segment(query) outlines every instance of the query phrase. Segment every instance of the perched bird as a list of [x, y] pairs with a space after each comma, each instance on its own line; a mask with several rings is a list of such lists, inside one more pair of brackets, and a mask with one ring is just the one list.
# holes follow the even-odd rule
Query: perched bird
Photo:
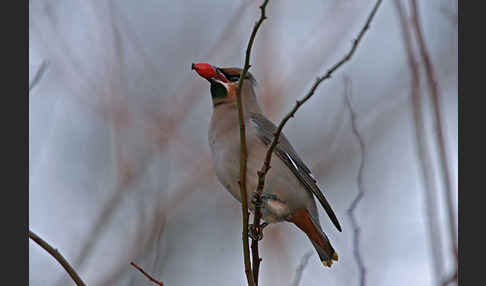
[[[330, 267], [334, 260], [338, 261], [338, 256], [321, 227], [314, 197], [318, 199], [336, 228], [341, 232], [341, 227], [331, 207], [317, 184], [316, 180], [309, 169], [300, 158], [284, 134], [282, 133], [272, 155], [271, 168], [267, 174], [261, 199], [263, 203], [261, 209], [264, 225], [285, 221], [292, 222], [308, 236], [324, 265]], [[209, 81], [213, 110], [208, 135], [209, 143], [212, 155], [213, 167], [217, 177], [221, 183], [237, 200], [241, 202], [239, 182], [240, 156], [240, 138], [236, 99], [236, 89], [241, 72], [241, 68], [219, 68], [206, 63], [192, 64], [192, 68], [202, 77]], [[251, 74], [247, 72], [241, 93], [246, 131], [247, 153], [247, 184], [249, 208], [253, 213], [255, 208], [252, 193], [256, 190], [258, 179], [257, 171], [261, 168], [267, 150], [273, 139], [273, 134], [277, 128], [270, 120], [265, 117], [258, 103], [255, 91], [256, 81]]]

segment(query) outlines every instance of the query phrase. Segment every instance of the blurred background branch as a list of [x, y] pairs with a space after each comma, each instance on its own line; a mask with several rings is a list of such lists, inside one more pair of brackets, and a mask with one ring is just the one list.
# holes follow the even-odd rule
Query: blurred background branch
[[407, 17], [406, 12], [401, 0], [395, 0], [395, 4], [398, 14], [401, 26], [401, 32], [406, 53], [411, 76], [410, 81], [411, 102], [415, 135], [415, 143], [417, 151], [417, 159], [419, 166], [421, 178], [420, 182], [425, 184], [424, 189], [425, 216], [427, 219], [427, 229], [429, 236], [429, 242], [434, 269], [434, 278], [442, 277], [443, 271], [443, 258], [441, 250], [442, 246], [442, 239], [438, 228], [440, 224], [439, 221], [437, 201], [437, 187], [434, 180], [434, 172], [430, 154], [427, 149], [427, 135], [425, 129], [425, 121], [423, 115], [423, 102], [421, 98], [420, 85], [420, 71], [419, 66], [414, 49], [409, 18]]
[[453, 185], [454, 185], [451, 172], [450, 160], [448, 155], [445, 136], [444, 131], [443, 114], [437, 79], [433, 64], [424, 40], [422, 30], [420, 17], [416, 0], [411, 0], [412, 6], [412, 20], [413, 26], [419, 46], [419, 50], [423, 61], [429, 90], [429, 95], [432, 99], [432, 103], [435, 129], [434, 136], [439, 148], [440, 159], [439, 164], [441, 172], [442, 183], [444, 187], [445, 191], [446, 207], [448, 219], [448, 226], [451, 243], [451, 249], [456, 257], [456, 265], [458, 256], [457, 247], [457, 232], [456, 221], [454, 213]]
[[[425, 181], [424, 194], [428, 224], [429, 239], [436, 280], [441, 281], [449, 281], [444, 283], [450, 283], [450, 279], [444, 278], [444, 267], [442, 249], [442, 240], [439, 215], [438, 198], [439, 191], [434, 180], [434, 170], [430, 153], [427, 143], [427, 134], [425, 130], [424, 103], [420, 89], [421, 85], [420, 68], [416, 53], [419, 53], [423, 60], [429, 93], [432, 99], [434, 127], [436, 132], [433, 132], [435, 139], [438, 144], [440, 156], [439, 161], [441, 180], [445, 190], [446, 208], [448, 219], [449, 238], [452, 245], [452, 252], [455, 257], [454, 273], [457, 273], [457, 236], [455, 222], [452, 183], [448, 156], [446, 149], [443, 127], [441, 109], [439, 101], [439, 91], [430, 57], [426, 49], [420, 25], [417, 3], [411, 0], [411, 11], [412, 17], [410, 22], [401, 0], [396, 0], [395, 2], [402, 30], [402, 35], [411, 75], [411, 94], [415, 132], [415, 136], [421, 173], [421, 181]], [[418, 45], [418, 49], [414, 47], [414, 37]], [[451, 275], [453, 279], [457, 282], [457, 275]]]
[[29, 83], [29, 93], [38, 83], [41, 79], [47, 69], [48, 65], [48, 61], [43, 59], [35, 74], [33, 78]]
[[300, 283], [302, 278], [303, 273], [309, 261], [309, 259], [312, 255], [315, 252], [311, 251], [309, 251], [303, 255], [299, 264], [297, 268], [296, 268], [294, 282], [290, 285], [295, 286], [299, 286]]
[[358, 193], [350, 205], [347, 212], [351, 222], [351, 226], [353, 230], [353, 254], [359, 269], [360, 281], [359, 285], [363, 286], [366, 285], [366, 269], [360, 251], [360, 235], [361, 229], [358, 224], [355, 214], [355, 210], [365, 194], [363, 180], [363, 171], [365, 163], [365, 147], [364, 140], [359, 131], [357, 125], [357, 116], [352, 106], [351, 100], [352, 96], [352, 83], [349, 77], [344, 77], [345, 91], [345, 102], [350, 114], [352, 131], [358, 142], [361, 153], [358, 173], [356, 181], [357, 181], [357, 185]]
[[[192, 61], [213, 62], [221, 66], [236, 66], [244, 60], [242, 53], [260, 1], [214, 1], [209, 5], [204, 1], [92, 1], [72, 2], [48, 0], [29, 3], [29, 62], [38, 63], [49, 58], [48, 74], [43, 74], [35, 96], [29, 98], [29, 225], [52, 238], [52, 242], [82, 267], [72, 264], [89, 285], [142, 285], [148, 283], [141, 274], [127, 269], [129, 261], [136, 261], [155, 277], [164, 277], [165, 285], [224, 285], [245, 283], [240, 252], [241, 213], [238, 205], [214, 178], [206, 136], [211, 107], [208, 86], [194, 78], [188, 67]], [[362, 231], [360, 238], [361, 251], [367, 262], [366, 282], [375, 285], [435, 285], [434, 255], [430, 252], [429, 238], [428, 225], [431, 221], [424, 198], [426, 184], [417, 184], [421, 179], [420, 162], [415, 147], [413, 106], [410, 102], [411, 74], [393, 2], [384, 2], [366, 41], [350, 62], [346, 72], [353, 81], [353, 105], [360, 113], [360, 130], [367, 138], [366, 200], [361, 201], [356, 211]], [[307, 80], [340, 59], [353, 32], [360, 29], [375, 1], [310, 1], [306, 3], [284, 0], [275, 2], [266, 9], [269, 19], [262, 27], [254, 48], [252, 72], [259, 81], [258, 91], [264, 111], [273, 122], [285, 116], [285, 107], [295, 102], [295, 94], [304, 94], [313, 85]], [[353, 136], [348, 129], [341, 81], [330, 81], [325, 89], [319, 89], [311, 102], [301, 107], [300, 119], [291, 121], [285, 126], [286, 134], [322, 184], [339, 217], [355, 197], [354, 177], [360, 155]], [[455, 3], [428, 1], [419, 2], [424, 36], [440, 87], [440, 93], [451, 159], [450, 166], [455, 171], [457, 131], [457, 28], [440, 8], [455, 12]], [[292, 227], [276, 224], [265, 229], [265, 240], [259, 242], [259, 251], [266, 262], [259, 270], [260, 285], [279, 285], [294, 282], [296, 270], [309, 247]], [[329, 234], [340, 254], [340, 262], [330, 271], [323, 271], [320, 264], [309, 258], [301, 283], [307, 285], [353, 285], [359, 277], [353, 258], [353, 231], [349, 223], [340, 234]], [[35, 253], [31, 244], [29, 259], [29, 285], [68, 284], [64, 270]], [[450, 245], [446, 222], [439, 214], [445, 213], [444, 200], [435, 200], [437, 211], [436, 229], [443, 245]], [[444, 278], [453, 260], [445, 251], [441, 260]], [[423, 128], [429, 137], [428, 120], [433, 113], [423, 108]], [[430, 180], [440, 182], [440, 172], [432, 170]], [[428, 145], [430, 153], [439, 149], [431, 139]], [[32, 79], [40, 66], [30, 64]]]

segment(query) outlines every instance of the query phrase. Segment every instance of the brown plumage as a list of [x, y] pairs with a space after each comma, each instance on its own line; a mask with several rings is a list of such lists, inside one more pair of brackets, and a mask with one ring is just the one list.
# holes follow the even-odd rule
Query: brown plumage
[[[316, 197], [338, 230], [342, 231], [338, 221], [329, 203], [324, 196], [310, 170], [300, 158], [284, 134], [281, 134], [280, 138], [272, 157], [272, 167], [267, 174], [262, 197], [263, 201], [262, 212], [263, 220], [268, 223], [287, 221], [293, 223], [306, 234], [316, 250], [323, 264], [330, 267], [338, 257], [321, 227], [314, 197]], [[241, 201], [238, 182], [239, 178], [239, 157], [240, 152], [239, 129], [236, 102], [236, 86], [241, 72], [240, 68], [219, 68], [206, 64], [193, 64], [192, 68], [210, 82], [210, 89], [213, 105], [213, 112], [208, 135], [213, 161], [213, 166], [217, 177], [223, 185], [237, 200]], [[242, 99], [247, 137], [247, 182], [249, 209], [254, 212], [254, 206], [250, 198], [251, 192], [256, 189], [257, 179], [257, 171], [261, 168], [268, 146], [273, 139], [273, 134], [276, 130], [276, 126], [265, 117], [258, 103], [254, 88], [257, 82], [249, 72], [245, 79], [242, 91]]]

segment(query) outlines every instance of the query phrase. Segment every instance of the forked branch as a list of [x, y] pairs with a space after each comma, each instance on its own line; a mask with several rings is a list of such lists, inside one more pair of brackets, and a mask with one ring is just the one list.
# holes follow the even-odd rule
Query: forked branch
[[[258, 177], [258, 182], [254, 197], [256, 201], [254, 221], [253, 223], [254, 229], [260, 230], [261, 208], [262, 203], [261, 200], [261, 196], [265, 183], [265, 177], [271, 166], [271, 160], [273, 151], [278, 143], [279, 137], [287, 121], [294, 116], [297, 111], [305, 102], [311, 98], [320, 84], [325, 80], [331, 77], [332, 74], [345, 63], [351, 59], [355, 52], [365, 33], [369, 28], [370, 24], [374, 17], [382, 1], [383, 0], [378, 0], [375, 4], [364, 25], [360, 31], [357, 37], [353, 42], [352, 46], [348, 53], [339, 61], [330, 68], [325, 75], [318, 77], [310, 90], [304, 98], [296, 101], [296, 103], [292, 110], [284, 117], [278, 126], [274, 136], [273, 140], [266, 153], [262, 167], [257, 173]], [[254, 276], [258, 277], [258, 268], [261, 260], [258, 256], [258, 241], [252, 241], [252, 249], [256, 249], [253, 253], [254, 268], [253, 271], [255, 274]]]
[[357, 37], [353, 42], [352, 46], [349, 52], [339, 61], [330, 68], [325, 75], [318, 77], [308, 93], [303, 99], [297, 101], [292, 109], [281, 121], [274, 135], [274, 139], [268, 149], [265, 158], [262, 168], [258, 172], [258, 183], [256, 193], [261, 194], [262, 193], [265, 181], [265, 177], [270, 168], [271, 159], [272, 153], [278, 143], [278, 140], [283, 128], [289, 119], [293, 117], [299, 108], [308, 100], [312, 97], [320, 84], [325, 80], [330, 78], [333, 73], [345, 63], [351, 59], [355, 52], [365, 33], [369, 28], [370, 24], [374, 17], [382, 1], [383, 0], [378, 0], [375, 4], [364, 25], [360, 31]]

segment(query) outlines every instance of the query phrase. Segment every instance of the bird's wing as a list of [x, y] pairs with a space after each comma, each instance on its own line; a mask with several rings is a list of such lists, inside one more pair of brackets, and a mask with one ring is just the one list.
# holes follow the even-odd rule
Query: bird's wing
[[[279, 142], [275, 147], [274, 152], [295, 175], [307, 190], [311, 191], [315, 195], [338, 230], [341, 231], [341, 227], [330, 205], [324, 196], [318, 185], [316, 180], [309, 169], [300, 158], [283, 133], [279, 136]], [[270, 145], [274, 137], [273, 134], [277, 129], [275, 125], [261, 114], [256, 113], [252, 113], [249, 118], [250, 122], [254, 124], [256, 128], [258, 137], [262, 140], [265, 145]]]

